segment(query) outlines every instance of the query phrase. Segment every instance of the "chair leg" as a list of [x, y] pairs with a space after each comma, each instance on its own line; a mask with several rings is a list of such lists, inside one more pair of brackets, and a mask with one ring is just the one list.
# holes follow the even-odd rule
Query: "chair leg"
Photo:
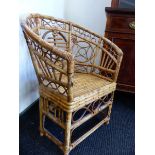
[[65, 155], [69, 155], [69, 151], [65, 151], [64, 154]]
[[110, 119], [103, 124], [108, 125], [110, 121], [111, 110], [112, 108], [112, 104], [109, 105], [108, 115], [107, 115], [109, 118]]
[[64, 155], [69, 155], [70, 150], [71, 136], [71, 121], [72, 113], [67, 113], [66, 118], [66, 122], [65, 137], [64, 151]]
[[114, 93], [113, 91], [111, 98], [111, 103], [109, 104], [108, 115], [107, 115], [109, 119], [109, 120], [104, 123], [106, 125], [108, 125], [110, 121], [110, 119], [112, 107], [114, 95]]
[[44, 98], [40, 97], [39, 108], [40, 122], [40, 136], [43, 136], [44, 135], [43, 124], [44, 116], [42, 110], [43, 112], [43, 99]]

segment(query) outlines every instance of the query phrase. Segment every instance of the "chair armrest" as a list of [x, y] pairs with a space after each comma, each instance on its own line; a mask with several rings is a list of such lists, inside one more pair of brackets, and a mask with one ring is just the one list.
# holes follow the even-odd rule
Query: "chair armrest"
[[[67, 97], [68, 101], [71, 101], [73, 98], [72, 90], [74, 69], [74, 59], [71, 53], [62, 50], [50, 45], [49, 43], [45, 41], [35, 33], [23, 23], [21, 23], [21, 24], [26, 40], [31, 56], [33, 64], [34, 64], [36, 73], [40, 84], [45, 84], [48, 88], [52, 82], [52, 86], [55, 86], [54, 90], [63, 95], [65, 94]], [[65, 93], [61, 93], [59, 90], [60, 86]], [[55, 59], [53, 63], [52, 62], [53, 57]], [[65, 82], [61, 80], [66, 79]], [[64, 66], [67, 66], [65, 70]]]
[[[117, 80], [118, 75], [120, 68], [121, 62], [123, 57], [123, 53], [121, 49], [112, 42], [106, 38], [102, 37], [99, 45], [94, 45], [97, 47], [96, 50], [97, 51], [102, 53], [101, 55], [101, 59], [100, 64], [96, 63], [95, 64], [96, 59], [94, 55], [94, 63], [89, 62], [85, 63], [75, 62], [75, 64], [76, 68], [80, 67], [79, 72], [82, 71], [91, 73], [99, 75], [99, 76], [107, 79], [107, 80], [116, 82]], [[96, 56], [97, 58], [97, 55]]]
[[[75, 56], [75, 71], [77, 72], [81, 72], [99, 74], [104, 77], [108, 78], [110, 80], [116, 81], [120, 67], [123, 55], [123, 53], [121, 49], [108, 39], [97, 34], [88, 29], [76, 24], [71, 24], [73, 25], [72, 30], [72, 40], [73, 48], [74, 46], [73, 52]], [[83, 50], [85, 50], [87, 54], [83, 55], [82, 49]]]
[[[115, 83], [117, 80], [118, 74], [120, 69], [121, 61], [122, 63], [123, 54], [122, 50], [115, 44], [111, 41], [108, 39], [104, 37], [102, 38], [104, 43], [103, 46], [103, 51], [101, 63], [100, 65], [105, 67], [107, 70], [108, 68], [107, 73], [109, 69], [112, 70], [113, 70], [113, 74], [111, 78], [112, 78]], [[111, 66], [108, 64], [112, 64], [112, 62], [116, 65]], [[107, 56], [105, 59], [105, 55], [108, 55], [108, 59]]]

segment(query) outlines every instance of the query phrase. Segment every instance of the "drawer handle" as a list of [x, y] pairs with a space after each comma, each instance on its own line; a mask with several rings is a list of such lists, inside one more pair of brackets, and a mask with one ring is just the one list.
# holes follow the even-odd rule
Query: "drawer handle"
[[135, 30], [135, 21], [133, 21], [129, 23], [129, 27], [134, 30]]

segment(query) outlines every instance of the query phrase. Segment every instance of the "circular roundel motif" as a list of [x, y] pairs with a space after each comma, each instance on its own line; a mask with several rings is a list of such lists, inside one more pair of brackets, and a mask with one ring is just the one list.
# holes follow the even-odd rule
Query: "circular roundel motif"
[[67, 40], [65, 34], [61, 33], [60, 31], [54, 30], [49, 30], [45, 32], [44, 32], [42, 36], [43, 39], [47, 42], [51, 44], [51, 45], [63, 50], [66, 50], [67, 48]]
[[83, 63], [90, 62], [94, 57], [94, 53], [95, 53], [93, 48], [90, 43], [82, 41], [77, 41], [75, 45], [74, 43], [72, 47], [72, 52], [74, 56], [75, 61], [80, 62], [78, 63]]

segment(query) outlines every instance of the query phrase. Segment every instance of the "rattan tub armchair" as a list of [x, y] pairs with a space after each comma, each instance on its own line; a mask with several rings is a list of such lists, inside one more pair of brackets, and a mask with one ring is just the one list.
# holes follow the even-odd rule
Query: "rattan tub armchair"
[[[40, 136], [46, 136], [51, 140], [58, 145], [65, 155], [68, 155], [70, 151], [103, 124], [107, 124], [109, 123], [114, 94], [116, 87], [116, 83], [123, 55], [122, 51], [113, 43], [109, 40], [90, 31], [78, 25], [68, 21], [48, 16], [37, 14], [31, 14], [24, 19], [21, 24], [30, 53], [35, 70], [39, 81], [40, 105]], [[46, 119], [50, 120], [59, 126], [62, 130], [64, 134], [64, 138], [62, 139], [52, 133], [45, 127]], [[86, 127], [88, 131], [84, 131], [82, 135], [78, 136], [88, 122], [92, 128]]]

